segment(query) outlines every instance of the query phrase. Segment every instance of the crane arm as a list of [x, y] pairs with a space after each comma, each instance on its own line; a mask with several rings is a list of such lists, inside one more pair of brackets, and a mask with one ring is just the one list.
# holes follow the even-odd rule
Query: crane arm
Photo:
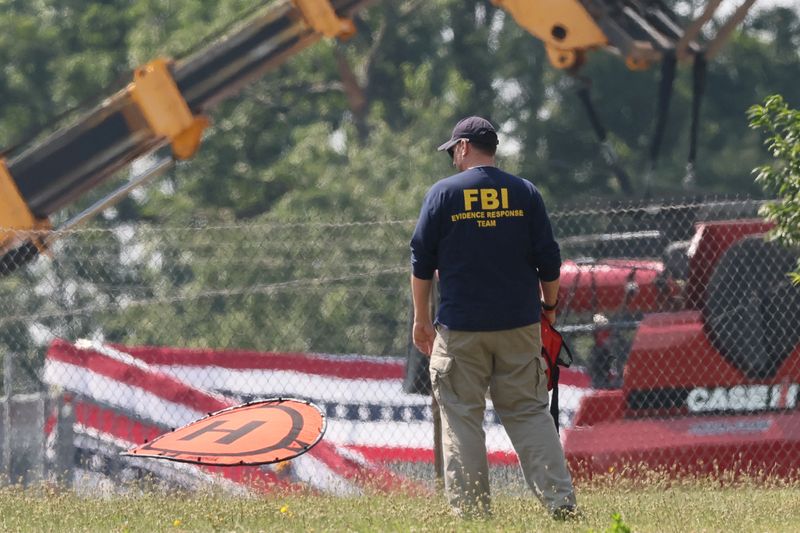
[[275, 3], [236, 32], [180, 61], [157, 59], [136, 69], [130, 84], [81, 117], [72, 125], [56, 132], [10, 159], [0, 161], [0, 275], [11, 271], [46, 248], [43, 231], [49, 228], [48, 217], [110, 178], [133, 161], [170, 144], [174, 159], [187, 159], [194, 156], [208, 122], [204, 114], [251, 82], [324, 36], [347, 37], [354, 32], [349, 16], [367, 5], [371, 0], [283, 0]]
[[[568, 69], [581, 67], [588, 51], [601, 48], [610, 49], [622, 56], [630, 70], [641, 70], [659, 61], [668, 53], [676, 53], [683, 60], [704, 50], [696, 40], [702, 28], [718, 10], [721, 0], [708, 0], [707, 9], [685, 29], [679, 22], [677, 16], [659, 0], [491, 0], [494, 4], [509, 12], [520, 26], [544, 42], [550, 61], [555, 68]], [[740, 0], [740, 5], [708, 46], [709, 51], [715, 53], [730, 35], [730, 31], [739, 24], [756, 0]]]

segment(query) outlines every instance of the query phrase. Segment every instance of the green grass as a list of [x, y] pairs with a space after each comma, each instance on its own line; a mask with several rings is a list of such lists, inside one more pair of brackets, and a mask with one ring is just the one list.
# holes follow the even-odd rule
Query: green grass
[[532, 498], [499, 494], [494, 499], [494, 518], [486, 521], [463, 521], [451, 516], [441, 497], [371, 495], [347, 498], [302, 494], [273, 494], [266, 496], [241, 498], [212, 493], [190, 495], [146, 493], [134, 496], [82, 497], [70, 492], [51, 489], [22, 489], [11, 487], [0, 489], [0, 531], [112, 531], [116, 532], [155, 531], [316, 531], [504, 531], [583, 531], [623, 533], [629, 531], [800, 531], [800, 483], [773, 483], [769, 485], [743, 482], [722, 487], [710, 481], [676, 482], [657, 481], [635, 482], [625, 481], [596, 483], [579, 487], [578, 496], [583, 515], [576, 522], [554, 523]]

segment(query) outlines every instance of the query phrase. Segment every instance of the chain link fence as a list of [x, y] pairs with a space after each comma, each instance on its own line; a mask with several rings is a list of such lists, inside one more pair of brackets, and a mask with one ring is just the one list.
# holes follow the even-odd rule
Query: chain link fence
[[[223, 399], [231, 405], [258, 398], [287, 396], [311, 400], [325, 411], [332, 454], [302, 457], [284, 465], [259, 468], [270, 479], [340, 492], [359, 490], [360, 478], [388, 472], [394, 479], [429, 476], [435, 460], [433, 415], [425, 359], [410, 346], [409, 241], [415, 220], [340, 224], [263, 222], [231, 225], [184, 227], [128, 225], [72, 231], [58, 237], [51, 255], [0, 279], [0, 355], [2, 359], [2, 474], [10, 481], [53, 479], [93, 490], [147, 477], [168, 485], [201, 486], [213, 479], [239, 491], [249, 489], [241, 475], [118, 455], [120, 451], [206, 414], [195, 404], [197, 391]], [[758, 217], [759, 201], [737, 200], [673, 204], [648, 203], [555, 210], [550, 214], [563, 254], [559, 326], [577, 359], [571, 368], [561, 371], [560, 416], [562, 441], [575, 474], [588, 476], [635, 466], [693, 473], [726, 470], [792, 475], [800, 466], [800, 291], [785, 274], [796, 267], [798, 253], [763, 238], [770, 226]], [[489, 403], [485, 423], [491, 464], [499, 469], [516, 464], [513, 450]]]

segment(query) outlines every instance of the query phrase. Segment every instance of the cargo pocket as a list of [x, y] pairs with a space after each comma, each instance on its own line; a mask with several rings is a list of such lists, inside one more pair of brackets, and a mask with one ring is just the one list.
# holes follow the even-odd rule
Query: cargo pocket
[[434, 385], [448, 376], [452, 371], [454, 360], [452, 356], [448, 354], [447, 346], [448, 342], [449, 332], [447, 328], [439, 326], [429, 363], [429, 367], [431, 382]]
[[537, 365], [537, 375], [536, 392], [538, 397], [548, 399], [545, 401], [549, 402], [549, 395], [547, 386], [548, 384], [547, 367], [547, 363], [545, 359], [542, 355], [540, 355], [534, 358]]
[[431, 378], [438, 377], [442, 378], [448, 376], [452, 370], [453, 362], [454, 361], [452, 357], [438, 354], [433, 354], [430, 360], [430, 368]]

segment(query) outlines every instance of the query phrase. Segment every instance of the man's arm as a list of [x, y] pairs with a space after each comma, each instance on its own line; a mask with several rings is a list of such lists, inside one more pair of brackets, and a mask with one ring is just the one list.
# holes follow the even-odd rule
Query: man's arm
[[[545, 305], [550, 306], [555, 306], [558, 302], [559, 280], [557, 277], [554, 281], [540, 281], [542, 292], [542, 300]], [[551, 323], [555, 324], [556, 314], [556, 309], [549, 311], [543, 309], [543, 313]]]
[[432, 351], [436, 332], [434, 328], [431, 316], [431, 302], [432, 280], [437, 268], [438, 258], [438, 247], [440, 218], [438, 214], [439, 197], [432, 188], [426, 195], [421, 208], [419, 218], [410, 242], [412, 271], [411, 278], [411, 284], [414, 313], [414, 319], [412, 339], [416, 347], [425, 355], [430, 356]]
[[412, 274], [411, 279], [411, 283], [414, 313], [414, 320], [412, 337], [414, 344], [420, 352], [428, 356], [432, 355], [431, 354], [435, 337], [435, 331], [430, 312], [430, 303], [432, 283], [431, 279], [422, 279], [418, 278]]
[[[533, 201], [534, 205], [533, 228], [532, 233], [534, 258], [539, 277], [541, 289], [541, 299], [544, 305], [553, 306], [558, 303], [559, 280], [561, 265], [560, 248], [554, 237], [552, 227], [543, 201], [540, 194], [534, 189]], [[555, 323], [556, 309], [549, 311], [542, 309], [543, 313], [551, 323]]]

